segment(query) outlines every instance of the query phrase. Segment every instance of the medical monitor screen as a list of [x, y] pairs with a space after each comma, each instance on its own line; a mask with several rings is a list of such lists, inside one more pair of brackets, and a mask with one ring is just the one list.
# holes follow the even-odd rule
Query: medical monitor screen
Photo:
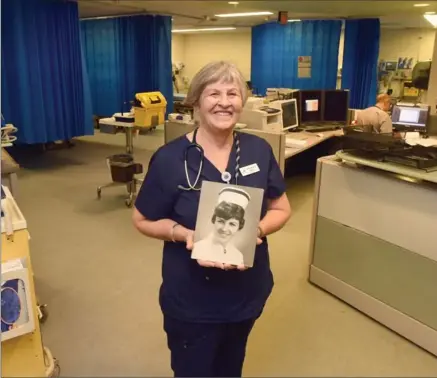
[[346, 124], [348, 116], [349, 100], [349, 91], [343, 90], [326, 90], [324, 93], [324, 102], [323, 121], [328, 122], [337, 122]]
[[411, 129], [412, 130], [421, 131], [425, 132], [429, 113], [429, 107], [414, 107], [395, 105], [392, 111], [392, 121], [394, 128], [398, 130], [402, 129], [407, 130]]
[[283, 127], [284, 130], [292, 129], [293, 128], [298, 127], [297, 103], [295, 99], [290, 99], [292, 100], [284, 100], [281, 104], [282, 111]]
[[301, 122], [303, 124], [313, 122], [317, 122], [322, 120], [322, 111], [321, 107], [322, 103], [322, 91], [316, 90], [302, 90], [300, 93]]

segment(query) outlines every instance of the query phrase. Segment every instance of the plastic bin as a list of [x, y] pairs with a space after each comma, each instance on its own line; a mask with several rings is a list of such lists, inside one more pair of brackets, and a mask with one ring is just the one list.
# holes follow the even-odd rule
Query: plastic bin
[[164, 96], [159, 92], [147, 92], [143, 93], [137, 93], [135, 97], [135, 102], [134, 106], [135, 112], [135, 126], [139, 127], [148, 128], [153, 128], [159, 125], [163, 125], [165, 120], [165, 114], [166, 110], [167, 102]]
[[128, 183], [132, 181], [135, 174], [142, 173], [142, 165], [134, 162], [133, 157], [128, 154], [116, 154], [108, 157], [108, 166], [109, 164], [112, 180], [115, 182], [124, 183]]

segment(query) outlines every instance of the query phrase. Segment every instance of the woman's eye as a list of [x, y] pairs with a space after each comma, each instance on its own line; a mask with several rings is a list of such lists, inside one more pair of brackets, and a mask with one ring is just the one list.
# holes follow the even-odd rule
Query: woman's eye
[[230, 226], [235, 227], [238, 225], [234, 222], [232, 222], [231, 221]]

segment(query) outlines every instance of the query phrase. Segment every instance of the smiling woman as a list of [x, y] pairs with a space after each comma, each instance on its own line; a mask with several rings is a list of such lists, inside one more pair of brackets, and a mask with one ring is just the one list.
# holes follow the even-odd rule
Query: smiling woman
[[246, 84], [242, 75], [234, 65], [226, 62], [214, 62], [205, 66], [193, 79], [191, 85], [191, 89], [186, 97], [185, 104], [191, 106], [195, 109], [195, 118], [198, 123], [210, 131], [226, 130], [233, 127], [237, 122], [247, 98], [247, 91]]
[[[160, 292], [160, 302], [164, 317], [164, 327], [171, 352], [171, 365], [176, 376], [205, 377], [234, 377], [241, 376], [247, 341], [254, 323], [261, 314], [273, 287], [273, 278], [270, 268], [266, 236], [281, 229], [290, 216], [290, 208], [281, 171], [270, 147], [263, 139], [246, 133], [236, 133], [234, 129], [247, 97], [245, 81], [239, 70], [229, 62], [213, 62], [201, 69], [193, 79], [185, 102], [193, 106], [198, 126], [194, 132], [183, 136], [163, 146], [153, 155], [143, 184], [136, 201], [133, 219], [135, 227], [146, 236], [164, 240], [162, 276], [163, 280]], [[242, 265], [240, 260], [227, 263], [208, 261], [208, 257], [191, 255], [200, 197], [199, 185], [187, 186], [187, 180], [206, 184], [227, 182], [234, 190], [241, 191], [243, 187], [263, 189], [261, 217], [249, 220], [258, 224], [258, 239], [252, 268]], [[213, 230], [210, 245], [226, 245], [244, 225], [244, 206], [240, 197], [236, 208], [236, 199], [231, 200], [227, 194], [227, 199], [219, 202], [212, 216]], [[246, 166], [257, 167], [250, 173], [244, 170]], [[249, 237], [256, 238], [255, 232]]]

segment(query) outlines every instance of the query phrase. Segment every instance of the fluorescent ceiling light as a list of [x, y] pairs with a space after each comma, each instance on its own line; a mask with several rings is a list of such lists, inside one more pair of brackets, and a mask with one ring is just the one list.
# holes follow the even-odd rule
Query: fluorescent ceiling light
[[270, 12], [262, 11], [264, 12], [254, 12], [236, 13], [220, 14], [216, 14], [215, 17], [225, 18], [238, 17], [243, 17], [258, 16], [262, 16], [271, 15], [274, 13]]
[[176, 29], [172, 30], [172, 33], [194, 32], [213, 31], [218, 31], [233, 30], [237, 29], [234, 27], [218, 27], [214, 28], [206, 28], [188, 29]]
[[426, 7], [430, 5], [431, 4], [418, 3], [420, 4], [414, 4], [414, 7]]
[[233, 5], [237, 5], [240, 3], [237, 1], [229, 1], [228, 4]]
[[428, 12], [425, 12], [425, 15], [433, 15], [437, 13], [433, 11], [432, 11]]
[[424, 18], [429, 22], [436, 28], [437, 28], [437, 15], [424, 15]]
[[290, 19], [287, 21], [291, 23], [292, 22], [299, 22], [302, 20], [298, 19]]

